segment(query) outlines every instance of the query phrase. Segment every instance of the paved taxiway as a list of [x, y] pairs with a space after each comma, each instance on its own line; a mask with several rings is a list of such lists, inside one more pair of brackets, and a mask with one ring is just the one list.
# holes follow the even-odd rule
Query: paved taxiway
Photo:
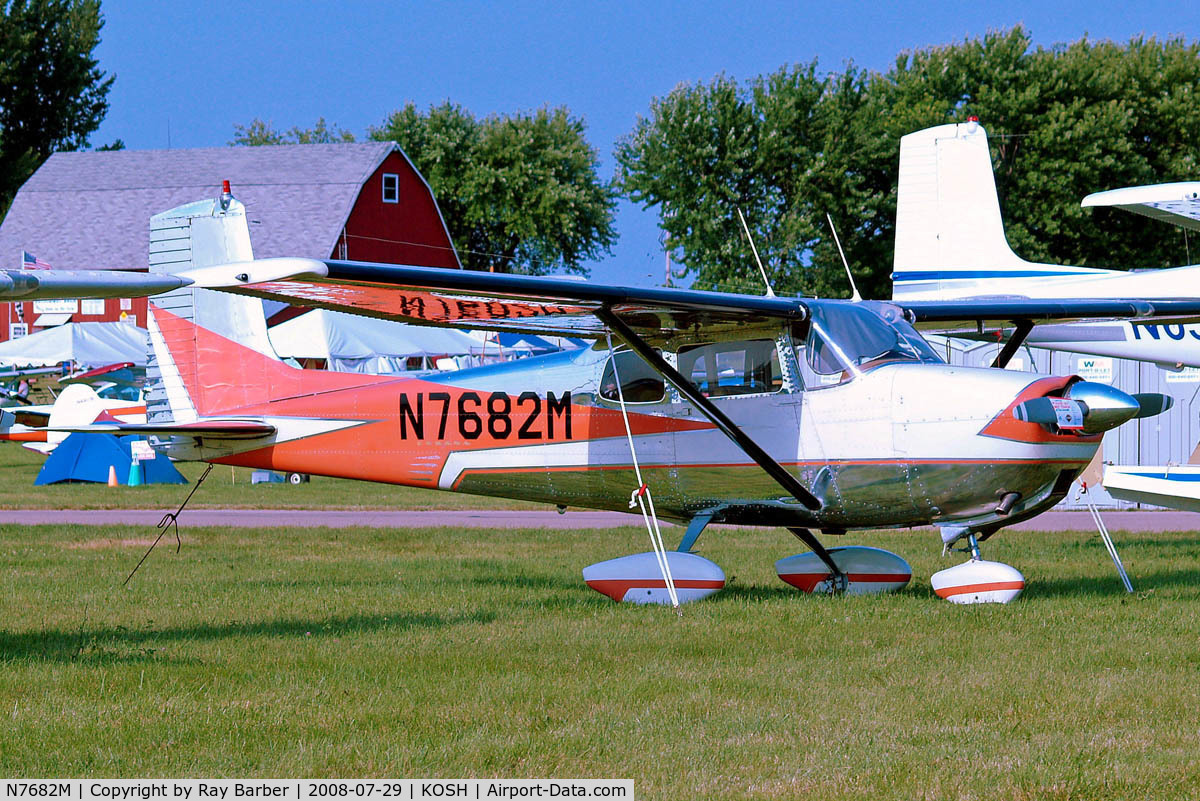
[[[337, 510], [187, 509], [180, 517], [180, 524], [193, 526], [286, 527], [351, 527], [405, 528], [449, 526], [464, 528], [556, 528], [584, 529], [642, 525], [640, 516], [616, 512], [573, 510], [561, 515], [552, 510], [436, 510], [414, 511], [370, 510], [363, 511]], [[0, 510], [0, 524], [48, 525], [59, 524], [157, 526], [166, 510]], [[1112, 531], [1200, 531], [1200, 513], [1172, 511], [1106, 511], [1101, 514]], [[1051, 511], [1029, 521], [1011, 526], [1014, 530], [1095, 530], [1090, 514], [1084, 511]]]

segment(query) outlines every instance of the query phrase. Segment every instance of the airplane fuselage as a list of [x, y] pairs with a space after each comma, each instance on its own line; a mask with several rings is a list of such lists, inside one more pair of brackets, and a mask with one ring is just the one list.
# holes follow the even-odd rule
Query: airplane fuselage
[[[1025, 516], [1055, 502], [1095, 453], [1100, 437], [1051, 433], [1041, 426], [1015, 420], [1011, 408], [1020, 401], [1060, 389], [1068, 379], [916, 362], [881, 363], [842, 383], [804, 388], [793, 348], [778, 348], [779, 372], [770, 386], [754, 386], [726, 368], [710, 386], [712, 402], [823, 501], [815, 513], [791, 498], [695, 407], [664, 384], [658, 399], [625, 400], [638, 461], [661, 516], [682, 520], [710, 510], [718, 520], [777, 525], [803, 525], [832, 530], [968, 521], [977, 527]], [[407, 379], [361, 376], [359, 385], [306, 391], [221, 413], [267, 420], [278, 429], [269, 439], [233, 442], [173, 437], [166, 451], [174, 457], [570, 505], [625, 511], [637, 486], [620, 401], [604, 383], [612, 378], [608, 349], [591, 348], [493, 366]], [[1021, 498], [1007, 518], [995, 513], [998, 500], [1010, 492]]]

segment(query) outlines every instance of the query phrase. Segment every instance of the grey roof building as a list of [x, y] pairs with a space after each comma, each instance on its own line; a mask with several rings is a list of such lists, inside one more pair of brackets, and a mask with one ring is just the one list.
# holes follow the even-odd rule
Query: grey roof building
[[444, 224], [427, 184], [396, 144], [375, 142], [170, 150], [56, 153], [20, 189], [0, 228], [0, 268], [18, 268], [22, 249], [58, 269], [146, 269], [148, 262], [149, 216], [188, 202], [219, 195], [223, 179], [231, 181], [233, 194], [247, 207], [255, 256], [341, 257], [361, 260], [457, 267], [458, 262]]

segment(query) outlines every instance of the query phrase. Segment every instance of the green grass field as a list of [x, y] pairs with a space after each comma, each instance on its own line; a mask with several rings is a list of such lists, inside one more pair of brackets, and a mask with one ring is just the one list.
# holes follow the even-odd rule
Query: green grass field
[[[251, 484], [251, 469], [217, 465], [189, 504], [190, 508], [419, 509], [551, 509], [548, 505], [422, 489], [316, 476], [309, 483], [294, 487], [282, 484]], [[177, 507], [206, 466], [202, 463], [182, 462], [175, 465], [189, 481], [190, 485], [158, 485], [110, 488], [103, 484], [67, 483], [34, 487], [34, 481], [46, 458], [14, 444], [0, 443], [0, 509], [91, 509], [170, 508]]]
[[187, 529], [182, 553], [160, 546], [126, 590], [119, 583], [140, 556], [149, 533], [96, 527], [2, 527], [0, 605], [0, 773], [5, 776], [632, 777], [639, 799], [804, 798], [1063, 799], [1200, 798], [1200, 538], [1195, 534], [1116, 534], [1139, 594], [1127, 597], [1095, 535], [1008, 533], [987, 542], [985, 556], [1018, 565], [1031, 583], [1023, 598], [1008, 607], [956, 607], [932, 597], [927, 577], [945, 565], [929, 532], [847, 539], [890, 547], [910, 559], [916, 574], [908, 591], [890, 597], [806, 598], [775, 579], [771, 563], [795, 550], [787, 534], [768, 530], [713, 530], [701, 540], [702, 549], [731, 575], [730, 589], [685, 611], [617, 605], [583, 586], [578, 570], [587, 563], [645, 548], [644, 533], [632, 528], [601, 531]]

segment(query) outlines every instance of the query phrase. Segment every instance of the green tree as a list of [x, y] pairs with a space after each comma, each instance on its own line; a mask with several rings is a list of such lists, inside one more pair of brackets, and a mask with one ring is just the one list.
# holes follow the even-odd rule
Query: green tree
[[331, 127], [322, 116], [312, 128], [303, 129], [296, 126], [282, 133], [275, 129], [270, 122], [256, 118], [247, 125], [234, 125], [235, 135], [230, 145], [260, 146], [267, 145], [355, 142], [354, 134], [335, 125]]
[[1118, 212], [1080, 210], [1079, 200], [1089, 192], [1120, 186], [1196, 178], [1200, 147], [1193, 133], [1200, 118], [1200, 50], [1180, 39], [1133, 39], [1127, 44], [1083, 41], [1046, 48], [1033, 46], [1029, 33], [1019, 27], [963, 42], [902, 53], [886, 73], [870, 73], [848, 66], [842, 72], [819, 76], [815, 63], [783, 69], [742, 86], [721, 75], [709, 85], [684, 85], [652, 103], [650, 111], [617, 146], [618, 185], [633, 201], [657, 207], [676, 259], [694, 273], [699, 286], [721, 285], [755, 291], [759, 283], [748, 247], [739, 239], [736, 206], [745, 210], [777, 290], [845, 296], [849, 290], [823, 214], [832, 212], [857, 279], [866, 297], [889, 297], [899, 137], [920, 128], [979, 116], [988, 128], [1008, 237], [1015, 251], [1031, 260], [1119, 267], [1175, 265], [1188, 259], [1182, 235], [1165, 225]]
[[468, 269], [537, 274], [561, 271], [586, 274], [585, 262], [609, 251], [616, 238], [613, 226], [614, 191], [597, 177], [598, 155], [585, 139], [583, 123], [561, 108], [477, 119], [461, 107], [447, 102], [422, 113], [411, 103], [387, 117], [381, 126], [369, 130], [371, 139], [397, 142], [429, 182], [440, 206], [461, 260]]
[[749, 292], [763, 292], [750, 245], [742, 230], [739, 211], [744, 215], [775, 291], [829, 295], [847, 292], [835, 247], [827, 232], [826, 212], [835, 216], [848, 249], [857, 253], [861, 244], [873, 245], [873, 215], [878, 181], [874, 162], [866, 158], [859, 169], [848, 169], [848, 161], [873, 145], [865, 131], [854, 127], [867, 100], [864, 74], [850, 66], [843, 74], [820, 77], [814, 63], [785, 67], [744, 87], [722, 74], [708, 84], [684, 84], [652, 103], [650, 116], [640, 117], [632, 134], [617, 143], [618, 183], [633, 201], [657, 206], [675, 260], [697, 275], [695, 286]]
[[[587, 273], [586, 262], [610, 250], [616, 238], [613, 223], [615, 191], [597, 176], [598, 155], [584, 137], [584, 125], [562, 108], [478, 119], [458, 105], [447, 102], [422, 112], [412, 102], [387, 116], [381, 125], [367, 130], [370, 140], [397, 142], [431, 186], [463, 265], [469, 269], [535, 274], [555, 272]], [[235, 127], [234, 145], [262, 145], [354, 141], [354, 135], [320, 119], [313, 128], [281, 132], [260, 118]]]
[[98, 128], [108, 109], [107, 96], [114, 79], [100, 70], [92, 54], [99, 42], [103, 21], [98, 0], [6, 0], [0, 20], [0, 207], [6, 209], [19, 188], [53, 152], [88, 147], [90, 134]]
[[957, 44], [903, 54], [877, 84], [882, 104], [893, 112], [885, 134], [892, 138], [925, 125], [961, 120], [976, 114], [987, 127], [1009, 242], [1017, 253], [1030, 260], [1120, 268], [1166, 266], [1188, 260], [1182, 233], [1169, 226], [1119, 211], [1082, 209], [1078, 203], [1087, 193], [1124, 186], [1197, 178], [1200, 143], [1194, 135], [1200, 116], [1195, 97], [1200, 88], [1200, 48], [1181, 39], [1156, 40], [1136, 37], [1126, 44], [1085, 39], [1069, 44], [1035, 48], [1027, 31], [1017, 28]]

